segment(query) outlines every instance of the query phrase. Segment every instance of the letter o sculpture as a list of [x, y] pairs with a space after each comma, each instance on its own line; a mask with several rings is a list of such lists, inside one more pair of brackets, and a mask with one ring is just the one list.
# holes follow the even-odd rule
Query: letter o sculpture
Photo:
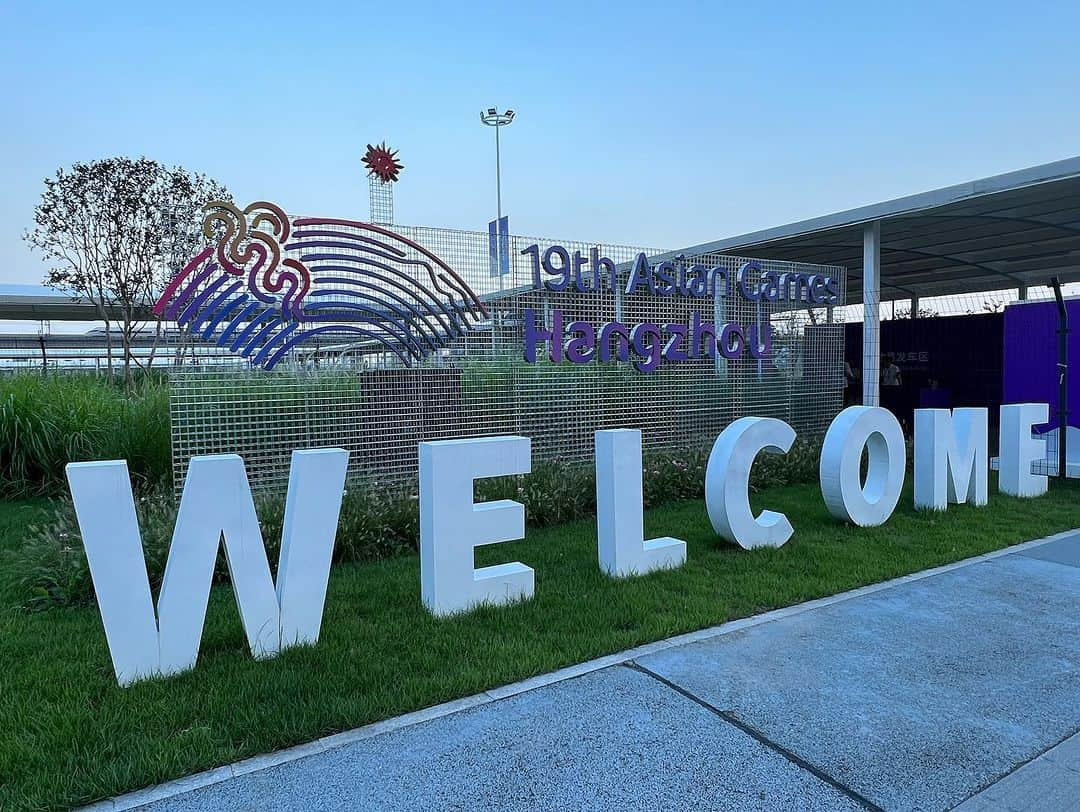
[[[883, 524], [896, 508], [904, 482], [906, 459], [906, 448], [902, 430], [894, 415], [883, 407], [851, 406], [839, 413], [830, 426], [825, 436], [819, 466], [821, 489], [826, 506], [833, 516], [858, 526], [869, 527]], [[864, 446], [868, 452], [868, 469], [865, 484], [861, 480], [861, 459]]]

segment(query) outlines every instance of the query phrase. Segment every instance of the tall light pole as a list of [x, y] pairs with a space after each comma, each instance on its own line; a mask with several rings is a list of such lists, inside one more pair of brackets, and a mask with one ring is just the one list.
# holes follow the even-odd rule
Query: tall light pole
[[[501, 127], [509, 125], [513, 120], [516, 113], [510, 108], [501, 113], [494, 106], [480, 113], [482, 123], [495, 129], [496, 159], [497, 215], [497, 228], [502, 217], [501, 202], [501, 160], [499, 131]], [[492, 350], [494, 354], [496, 339], [496, 322], [495, 315], [497, 307], [493, 306], [491, 322], [492, 338]], [[499, 283], [499, 294], [503, 292], [504, 287], [501, 258], [496, 267]], [[497, 251], [501, 250], [501, 237], [497, 237]]]
[[514, 120], [515, 112], [510, 108], [501, 114], [493, 107], [481, 112], [480, 117], [482, 123], [495, 128], [497, 184], [497, 216], [501, 219], [501, 162], [500, 149], [499, 128], [508, 125]]

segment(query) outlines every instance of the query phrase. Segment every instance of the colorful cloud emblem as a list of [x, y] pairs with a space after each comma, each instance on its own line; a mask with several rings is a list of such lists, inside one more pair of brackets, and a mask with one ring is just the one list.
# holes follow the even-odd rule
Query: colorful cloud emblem
[[289, 218], [276, 204], [256, 202], [241, 210], [229, 202], [208, 203], [202, 229], [208, 240], [217, 241], [200, 252], [171, 280], [154, 306], [155, 313], [269, 371], [296, 346], [315, 338], [331, 338], [393, 354], [408, 367], [467, 332], [471, 324], [487, 318], [487, 310], [474, 292], [446, 263], [415, 242], [380, 226], [349, 220], [318, 218]]

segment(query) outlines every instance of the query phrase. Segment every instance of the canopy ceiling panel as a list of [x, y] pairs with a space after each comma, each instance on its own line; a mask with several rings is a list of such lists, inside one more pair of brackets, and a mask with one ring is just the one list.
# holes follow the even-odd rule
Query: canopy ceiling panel
[[848, 302], [859, 302], [862, 297], [863, 228], [868, 222], [881, 222], [881, 296], [883, 300], [976, 292], [1047, 284], [1051, 276], [1059, 276], [1063, 282], [1080, 281], [1080, 156], [1032, 168], [688, 248], [667, 255], [697, 255], [714, 252], [841, 266], [848, 268]]

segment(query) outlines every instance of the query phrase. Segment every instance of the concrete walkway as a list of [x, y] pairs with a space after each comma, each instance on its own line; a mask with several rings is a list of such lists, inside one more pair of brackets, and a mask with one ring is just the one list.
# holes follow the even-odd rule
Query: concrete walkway
[[180, 812], [184, 810], [732, 809], [1045, 810], [1080, 809], [1080, 533], [1074, 533], [639, 649], [539, 679], [107, 802], [107, 808]]

